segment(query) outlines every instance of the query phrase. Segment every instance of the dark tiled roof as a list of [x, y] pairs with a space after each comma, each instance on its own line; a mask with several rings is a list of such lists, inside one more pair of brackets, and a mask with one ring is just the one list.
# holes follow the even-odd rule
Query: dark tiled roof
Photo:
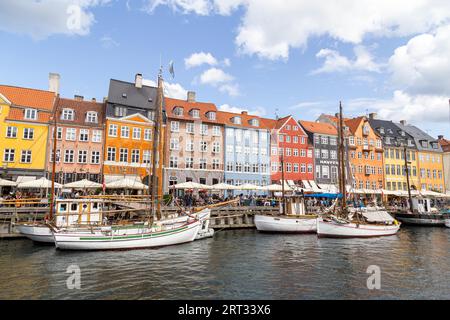
[[157, 88], [143, 85], [142, 88], [137, 88], [134, 83], [111, 79], [110, 82], [108, 97], [108, 103], [113, 104], [142, 109], [155, 109], [156, 99], [157, 101]]

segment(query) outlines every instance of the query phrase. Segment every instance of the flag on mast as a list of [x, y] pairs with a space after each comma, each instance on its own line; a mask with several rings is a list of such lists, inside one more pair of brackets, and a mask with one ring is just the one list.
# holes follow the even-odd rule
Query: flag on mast
[[173, 80], [175, 76], [174, 69], [174, 62], [171, 60], [169, 63], [169, 71], [172, 77]]

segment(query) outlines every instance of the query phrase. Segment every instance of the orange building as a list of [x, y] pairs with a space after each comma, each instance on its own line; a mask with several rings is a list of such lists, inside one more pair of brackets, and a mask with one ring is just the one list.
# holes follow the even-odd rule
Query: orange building
[[353, 179], [352, 180], [353, 187], [357, 189], [364, 189], [375, 190], [384, 188], [384, 177], [383, 150], [381, 138], [371, 126], [367, 117], [363, 116], [344, 121], [345, 122], [347, 133], [348, 153], [349, 161]]

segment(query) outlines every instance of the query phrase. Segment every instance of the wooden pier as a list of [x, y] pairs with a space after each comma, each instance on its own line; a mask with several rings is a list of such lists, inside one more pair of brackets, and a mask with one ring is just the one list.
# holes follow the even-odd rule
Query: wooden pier
[[[216, 230], [229, 229], [251, 228], [255, 228], [254, 219], [254, 215], [259, 213], [268, 214], [278, 212], [278, 208], [268, 207], [252, 207], [248, 206], [240, 207], [233, 207], [225, 207], [213, 208], [211, 212], [210, 226]], [[48, 207], [2, 207], [0, 210], [0, 239], [17, 238], [23, 237], [15, 230], [14, 225], [16, 222], [33, 221], [40, 221], [48, 211]], [[167, 208], [163, 210], [163, 215], [175, 214], [178, 209], [176, 208]]]

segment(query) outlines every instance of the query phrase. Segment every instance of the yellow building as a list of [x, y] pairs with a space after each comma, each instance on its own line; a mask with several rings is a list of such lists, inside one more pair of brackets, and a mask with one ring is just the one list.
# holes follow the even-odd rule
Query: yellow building
[[41, 177], [45, 175], [46, 162], [48, 152], [47, 147], [48, 143], [48, 129], [49, 123], [56, 98], [56, 94], [53, 92], [26, 88], [0, 85], [0, 103], [1, 107], [0, 120], [0, 148], [1, 172], [3, 177], [7, 177], [16, 180], [22, 176], [28, 176]]
[[444, 173], [443, 164], [443, 152], [438, 140], [412, 125], [407, 125], [405, 121], [401, 121], [401, 123], [396, 125], [413, 137], [418, 150], [417, 153], [419, 184], [419, 190], [437, 191], [438, 192], [445, 193]]

